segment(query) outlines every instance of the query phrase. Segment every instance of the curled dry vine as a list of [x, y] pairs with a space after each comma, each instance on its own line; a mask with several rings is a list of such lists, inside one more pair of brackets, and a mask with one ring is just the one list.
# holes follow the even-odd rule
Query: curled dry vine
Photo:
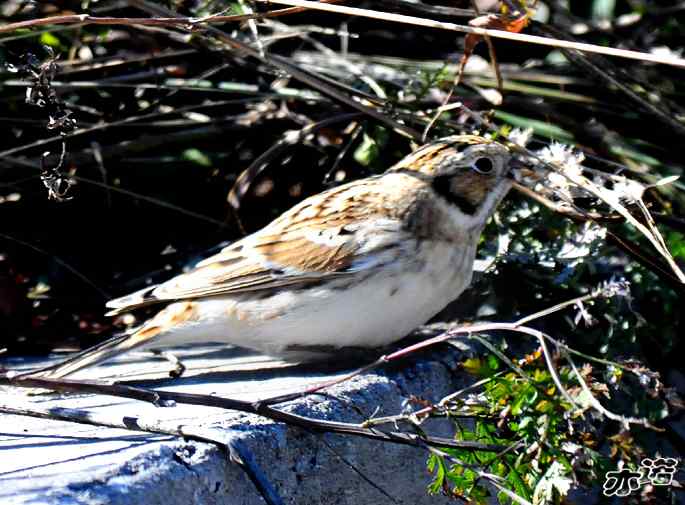
[[49, 151], [44, 153], [41, 160], [41, 173], [40, 178], [48, 192], [48, 198], [60, 201], [67, 199], [68, 190], [72, 184], [71, 180], [60, 172], [64, 164], [67, 150], [65, 138], [76, 129], [76, 121], [69, 109], [58, 96], [52, 84], [57, 72], [57, 59], [51, 47], [44, 46], [49, 58], [42, 61], [34, 55], [30, 53], [23, 55], [24, 62], [16, 68], [11, 68], [28, 81], [26, 93], [26, 103], [44, 109], [48, 117], [47, 129], [56, 131], [61, 138], [61, 149], [56, 166], [49, 167], [47, 159], [51, 154]]

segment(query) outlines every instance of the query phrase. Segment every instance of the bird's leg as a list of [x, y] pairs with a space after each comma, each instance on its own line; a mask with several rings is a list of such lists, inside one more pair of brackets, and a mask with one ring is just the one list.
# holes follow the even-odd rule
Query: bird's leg
[[158, 356], [168, 361], [173, 367], [169, 372], [169, 376], [172, 378], [177, 378], [181, 377], [186, 370], [186, 367], [177, 356], [167, 351], [157, 349], [151, 351], [153, 355]]

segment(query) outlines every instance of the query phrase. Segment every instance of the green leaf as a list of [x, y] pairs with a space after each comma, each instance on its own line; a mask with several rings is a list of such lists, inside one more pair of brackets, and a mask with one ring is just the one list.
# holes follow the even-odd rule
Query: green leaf
[[62, 47], [61, 41], [56, 36], [49, 32], [43, 32], [40, 37], [40, 43], [51, 47], [57, 49], [61, 49]]
[[660, 166], [661, 162], [657, 159], [641, 152], [634, 148], [622, 145], [611, 145], [609, 149], [612, 154], [621, 157], [626, 157], [650, 166]]
[[531, 128], [537, 135], [562, 141], [573, 142], [573, 134], [566, 130], [553, 124], [539, 120], [524, 117], [500, 111], [495, 111], [494, 116], [512, 125], [522, 128]]
[[364, 132], [363, 138], [361, 143], [354, 152], [353, 157], [360, 164], [367, 167], [369, 166], [378, 159], [382, 146], [386, 143], [388, 135], [386, 129], [378, 127], [374, 129], [374, 137]]
[[551, 412], [554, 408], [554, 407], [553, 403], [546, 399], [542, 399], [535, 407], [535, 410], [542, 413], [547, 413]]
[[499, 369], [499, 362], [495, 355], [490, 354], [487, 358], [487, 363], [490, 370], [494, 372], [495, 371]]
[[482, 486], [473, 486], [469, 492], [468, 495], [471, 500], [478, 504], [487, 504], [489, 495], [488, 491]]
[[229, 12], [232, 14], [248, 14], [252, 12], [244, 7], [246, 7], [243, 3], [239, 2], [233, 2], [230, 4], [230, 8]]
[[533, 380], [538, 383], [544, 382], [549, 380], [552, 377], [547, 369], [536, 369], [533, 373]]
[[526, 500], [530, 500], [530, 488], [526, 484], [517, 470], [513, 467], [511, 467], [506, 479], [512, 486], [516, 494], [526, 499]]
[[666, 185], [671, 184], [677, 181], [680, 177], [680, 175], [672, 175], [662, 178], [652, 185], [656, 187], [657, 187]]
[[431, 494], [438, 494], [442, 491], [447, 471], [443, 458], [434, 454], [430, 454], [427, 467], [431, 473], [436, 473], [432, 481], [428, 486], [428, 492]]
[[512, 415], [516, 416], [521, 414], [525, 410], [537, 399], [538, 393], [536, 389], [530, 384], [526, 384], [514, 401], [511, 411]]
[[672, 231], [666, 234], [666, 241], [671, 254], [675, 257], [685, 258], [685, 235], [676, 231]]
[[436, 467], [437, 463], [436, 461], [437, 457], [435, 454], [431, 453], [426, 464], [427, 468], [430, 473], [433, 473]]
[[472, 375], [481, 376], [483, 375], [483, 371], [488, 368], [487, 367], [481, 358], [476, 357], [474, 358], [469, 358], [462, 362], [462, 366], [464, 370]]
[[205, 154], [199, 150], [194, 148], [186, 149], [182, 154], [182, 158], [186, 160], [202, 166], [208, 167], [212, 166], [212, 162], [210, 158]]

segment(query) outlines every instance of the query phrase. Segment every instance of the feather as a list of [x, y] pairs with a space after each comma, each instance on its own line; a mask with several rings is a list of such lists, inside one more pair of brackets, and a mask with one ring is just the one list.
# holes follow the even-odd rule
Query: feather
[[406, 195], [406, 184], [424, 184], [405, 175], [396, 174], [391, 180], [378, 177], [341, 186], [311, 197], [284, 214], [265, 228], [225, 248], [217, 254], [200, 262], [191, 270], [159, 285], [147, 287], [135, 293], [109, 301], [107, 305], [112, 315], [155, 304], [214, 296], [261, 292], [281, 288], [297, 289], [334, 277], [353, 275], [360, 271], [360, 266], [377, 264], [371, 259], [375, 253], [387, 254], [388, 240], [362, 240], [373, 229], [376, 235], [392, 235], [392, 243], [396, 243], [400, 216], [390, 210], [400, 206], [387, 204]]
[[115, 336], [95, 346], [74, 355], [54, 366], [31, 372], [27, 375], [56, 379], [69, 375], [92, 364], [102, 362], [120, 354], [142, 346], [150, 345], [156, 337], [173, 326], [178, 325], [192, 318], [195, 312], [195, 304], [188, 302], [181, 302], [170, 305], [140, 327], [131, 334], [124, 334]]

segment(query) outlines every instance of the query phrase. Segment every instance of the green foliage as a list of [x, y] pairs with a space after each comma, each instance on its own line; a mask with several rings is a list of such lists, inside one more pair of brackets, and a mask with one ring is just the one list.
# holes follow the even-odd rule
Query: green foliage
[[45, 31], [40, 36], [40, 43], [50, 47], [57, 50], [64, 50], [63, 46], [60, 40], [57, 36], [50, 32]]
[[[482, 471], [498, 476], [503, 487], [532, 503], [560, 503], [574, 481], [573, 470], [582, 469], [586, 475], [595, 475], [599, 455], [591, 449], [595, 435], [584, 428], [582, 411], [574, 410], [559, 392], [552, 376], [539, 353], [527, 357], [522, 366], [525, 377], [515, 372], [497, 373], [503, 364], [493, 355], [465, 360], [463, 367], [480, 378], [488, 379], [479, 397], [453, 403], [447, 413], [448, 417], [459, 411], [459, 416], [470, 415], [475, 419], [470, 427], [465, 428], [462, 419], [457, 425], [456, 439], [502, 445], [510, 448], [506, 453], [494, 456], [490, 453], [449, 448], [442, 449], [443, 454], [431, 454], [427, 467], [434, 476], [428, 491], [434, 494], [439, 492], [485, 504], [494, 488], [479, 476]], [[568, 390], [578, 396], [581, 390], [569, 367], [563, 367], [558, 370], [559, 378]], [[497, 496], [500, 503], [513, 503], [512, 498], [500, 489]], [[586, 380], [591, 380], [591, 370], [588, 366], [583, 372]]]
[[495, 111], [493, 116], [513, 126], [521, 128], [531, 128], [536, 135], [560, 141], [573, 142], [573, 134], [570, 132], [552, 123], [535, 119], [528, 118], [502, 111]]
[[212, 166], [212, 162], [209, 156], [201, 151], [195, 148], [191, 148], [183, 151], [182, 158], [186, 160], [194, 163], [201, 166], [208, 167]]
[[373, 127], [371, 134], [364, 133], [361, 144], [355, 149], [353, 156], [355, 160], [361, 165], [367, 167], [373, 166], [378, 160], [382, 148], [388, 140], [388, 134], [386, 129], [381, 127]]
[[670, 251], [675, 258], [685, 259], [685, 234], [675, 231], [671, 231], [666, 235], [665, 239]]
[[448, 67], [448, 62], [444, 62], [440, 68], [436, 70], [430, 70], [420, 69], [418, 73], [419, 73], [420, 86], [416, 92], [418, 97], [421, 98], [425, 97], [435, 86], [442, 82], [453, 82], [454, 76], [450, 71]]

